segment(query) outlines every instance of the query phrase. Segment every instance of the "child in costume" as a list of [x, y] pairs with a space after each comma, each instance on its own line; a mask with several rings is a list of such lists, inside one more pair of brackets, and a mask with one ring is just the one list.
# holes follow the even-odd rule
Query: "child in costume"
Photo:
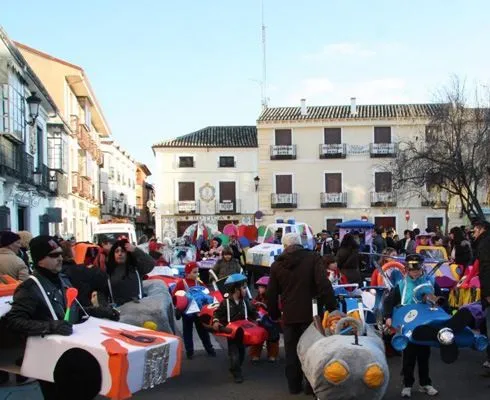
[[[279, 353], [279, 339], [280, 337], [278, 327], [268, 319], [267, 323], [262, 325], [269, 331], [269, 337], [266, 343], [268, 361], [272, 363], [276, 361]], [[252, 303], [257, 309], [261, 309], [265, 312], [267, 308], [266, 290], [269, 280], [269, 276], [262, 276], [256, 283], [256, 285], [258, 292]], [[255, 363], [259, 361], [263, 346], [263, 342], [259, 345], [250, 346], [249, 353], [252, 362]]]
[[[415, 304], [414, 293], [414, 289], [421, 285], [431, 285], [436, 289], [434, 284], [431, 279], [424, 274], [423, 257], [418, 254], [406, 255], [407, 271], [407, 275], [404, 279], [399, 281], [395, 287], [390, 293], [385, 302], [385, 314], [386, 320], [385, 324], [387, 328], [392, 328], [392, 316], [394, 308], [399, 305]], [[415, 381], [414, 376], [415, 365], [418, 364], [420, 391], [431, 396], [437, 395], [438, 391], [432, 386], [432, 382], [429, 375], [429, 362], [431, 350], [429, 346], [418, 345], [410, 342], [403, 352], [403, 367], [402, 371], [404, 384], [401, 394], [402, 398], [411, 398], [412, 388]]]
[[[242, 274], [233, 274], [227, 278], [225, 285], [227, 292], [226, 296], [214, 313], [213, 329], [220, 332], [220, 328], [225, 327], [228, 323], [247, 319], [254, 320], [258, 319], [258, 314], [256, 310], [247, 299], [247, 277]], [[235, 383], [243, 383], [243, 378], [241, 367], [244, 361], [245, 355], [245, 346], [243, 340], [243, 329], [238, 329], [234, 338], [228, 338], [228, 352], [230, 363], [230, 371], [234, 378]]]
[[[212, 357], [217, 356], [211, 342], [209, 332], [204, 327], [198, 317], [198, 313], [190, 314], [186, 314], [184, 313], [182, 317], [183, 325], [183, 336], [186, 353], [188, 359], [192, 359], [194, 355], [193, 338], [193, 327], [195, 326], [198, 334], [208, 355]], [[198, 278], [199, 269], [195, 262], [190, 262], [185, 265], [185, 278], [178, 281], [175, 286], [173, 293], [174, 296], [179, 289], [189, 293], [189, 288], [196, 286], [205, 286]]]

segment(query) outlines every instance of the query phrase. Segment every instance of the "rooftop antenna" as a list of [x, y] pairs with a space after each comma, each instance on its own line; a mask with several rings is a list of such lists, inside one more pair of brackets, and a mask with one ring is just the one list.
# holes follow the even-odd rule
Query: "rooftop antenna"
[[267, 79], [266, 56], [266, 28], [264, 20], [264, 0], [262, 0], [261, 3], [262, 19], [261, 17], [262, 22], [261, 26], [262, 36], [262, 54], [263, 58], [262, 63], [262, 78], [261, 87], [262, 105], [263, 109], [267, 108], [268, 104], [267, 91], [266, 92], [267, 84]]

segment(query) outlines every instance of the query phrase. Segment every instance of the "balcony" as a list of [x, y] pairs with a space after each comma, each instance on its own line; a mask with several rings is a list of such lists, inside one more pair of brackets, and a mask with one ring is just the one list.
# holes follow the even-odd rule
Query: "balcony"
[[271, 196], [271, 208], [275, 209], [278, 208], [297, 208], [297, 193], [272, 193]]
[[219, 202], [216, 203], [216, 214], [239, 214], [240, 212], [240, 200], [236, 199], [234, 200], [223, 200]]
[[78, 172], [72, 172], [72, 193], [75, 194], [79, 193], [80, 189], [81, 191], [80, 177]]
[[396, 192], [371, 192], [371, 206], [374, 207], [392, 207], [396, 206], [397, 202]]
[[371, 158], [393, 157], [397, 157], [396, 156], [398, 149], [398, 144], [396, 143], [370, 143], [370, 154]]
[[34, 156], [24, 152], [21, 152], [21, 182], [25, 184], [32, 185], [36, 185], [34, 174]]
[[421, 206], [423, 207], [440, 208], [446, 208], [448, 204], [447, 199], [447, 195], [443, 195], [442, 193], [432, 192], [425, 192], [421, 194]]
[[192, 201], [178, 201], [176, 207], [176, 214], [198, 214], [199, 212], [199, 202], [194, 200]]
[[37, 189], [42, 190], [48, 192], [49, 190], [49, 170], [47, 166], [46, 165], [42, 165], [41, 167], [37, 169], [34, 175], [35, 185], [39, 188]]
[[345, 158], [346, 158], [347, 151], [346, 150], [346, 144], [320, 144], [319, 147], [319, 153], [320, 159]]
[[81, 197], [92, 200], [93, 199], [92, 188], [92, 184], [91, 179], [85, 176], [81, 176], [80, 179], [80, 193]]
[[271, 146], [270, 147], [270, 159], [273, 160], [287, 160], [296, 159], [296, 145], [273, 145]]
[[0, 143], [0, 176], [5, 177], [9, 177], [13, 178], [20, 179], [21, 175], [21, 166], [22, 152], [20, 151], [20, 147], [15, 146], [12, 152], [12, 147], [3, 142], [3, 139]]
[[321, 192], [320, 195], [321, 208], [342, 208], [347, 207], [347, 192], [335, 193], [329, 193]]
[[90, 151], [91, 143], [92, 140], [88, 129], [84, 124], [79, 124], [78, 126], [77, 137], [79, 145], [83, 150]]
[[68, 193], [68, 180], [67, 176], [59, 171], [55, 170], [49, 170], [49, 190], [53, 196], [58, 197], [67, 197]]

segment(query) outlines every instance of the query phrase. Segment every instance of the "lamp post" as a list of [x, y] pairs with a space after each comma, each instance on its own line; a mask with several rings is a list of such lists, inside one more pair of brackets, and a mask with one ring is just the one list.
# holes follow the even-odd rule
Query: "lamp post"
[[27, 105], [28, 103], [29, 111], [30, 121], [27, 122], [28, 125], [33, 126], [34, 126], [36, 120], [39, 114], [39, 109], [41, 101], [41, 99], [40, 98], [36, 96], [36, 92], [32, 92], [31, 96], [30, 96], [26, 99]]
[[258, 191], [260, 179], [259, 176], [256, 176], [254, 179], [255, 186], [255, 190], [256, 192]]

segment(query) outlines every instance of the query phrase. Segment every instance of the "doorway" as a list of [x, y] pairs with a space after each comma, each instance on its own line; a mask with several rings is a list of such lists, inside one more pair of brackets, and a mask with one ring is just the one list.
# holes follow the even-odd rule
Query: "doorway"
[[23, 206], [18, 206], [17, 211], [17, 230], [20, 231], [29, 231], [28, 224], [28, 211], [27, 207]]
[[396, 217], [388, 217], [382, 216], [384, 217], [375, 217], [374, 220], [375, 227], [377, 228], [381, 227], [387, 230], [391, 228], [395, 230], [396, 232]]

